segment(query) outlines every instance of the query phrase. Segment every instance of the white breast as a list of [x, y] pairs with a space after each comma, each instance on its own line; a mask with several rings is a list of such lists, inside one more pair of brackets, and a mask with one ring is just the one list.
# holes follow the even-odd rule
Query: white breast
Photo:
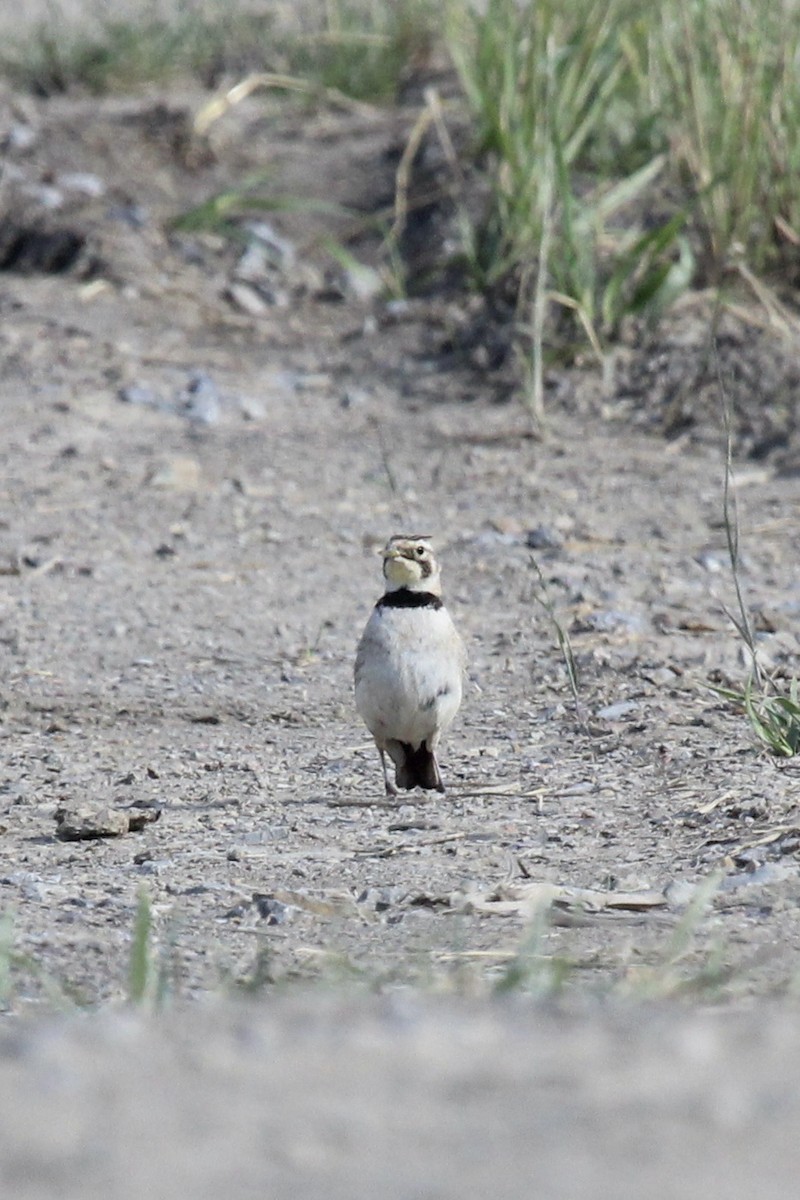
[[452, 721], [460, 705], [462, 693], [463, 647], [446, 609], [374, 608], [358, 647], [355, 676], [356, 706], [380, 747], [387, 739], [396, 739], [418, 747], [424, 739], [430, 749], [434, 749], [441, 733]]

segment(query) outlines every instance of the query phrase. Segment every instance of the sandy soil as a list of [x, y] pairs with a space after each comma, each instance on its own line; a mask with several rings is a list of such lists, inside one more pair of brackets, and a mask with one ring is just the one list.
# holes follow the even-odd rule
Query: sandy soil
[[[239, 246], [210, 233], [169, 233], [170, 219], [265, 161], [291, 191], [375, 204], [390, 184], [402, 120], [368, 115], [283, 116], [254, 100], [224, 118], [200, 147], [185, 136], [200, 95], [102, 101], [3, 99], [5, 222], [29, 238], [0, 279], [0, 589], [3, 749], [0, 908], [13, 919], [11, 977], [3, 985], [8, 1028], [0, 1045], [4, 1126], [1, 1170], [14, 1196], [177, 1195], [483, 1196], [526, 1195], [538, 1165], [546, 1196], [709, 1195], [782, 1194], [795, 1174], [798, 1042], [791, 1019], [763, 1000], [792, 997], [800, 968], [797, 766], [761, 754], [746, 724], [705, 685], [744, 679], [747, 662], [723, 607], [735, 604], [722, 523], [723, 440], [715, 410], [696, 384], [703, 298], [685, 304], [655, 347], [632, 345], [620, 354], [616, 387], [604, 397], [590, 370], [553, 373], [548, 438], [533, 440], [519, 405], [497, 403], [490, 380], [459, 369], [443, 349], [467, 319], [456, 303], [363, 301], [352, 278], [331, 277], [319, 244], [320, 216], [274, 219], [295, 252], [244, 280]], [[350, 688], [354, 644], [381, 586], [375, 548], [399, 528], [433, 534], [442, 556], [449, 605], [470, 649], [467, 701], [441, 756], [449, 794], [386, 805], [377, 757], [354, 712]], [[766, 664], [791, 674], [797, 651], [797, 482], [792, 470], [794, 385], [786, 367], [774, 450], [775, 409], [740, 426], [738, 470], [743, 582]], [[155, 965], [177, 1014], [122, 1014], [136, 907], [143, 889], [153, 906]], [[161, 814], [139, 832], [72, 843], [56, 838], [56, 810], [77, 805]], [[732, 319], [724, 328], [726, 360], [763, 379], [792, 356]], [[60, 274], [36, 269], [42, 234], [67, 230], [81, 239], [75, 262]], [[576, 711], [531, 554], [579, 663], [581, 714]], [[675, 362], [686, 362], [695, 410], [679, 429], [663, 415], [674, 399]], [[653, 1012], [642, 999], [684, 993], [709, 1012]], [[545, 1012], [522, 995], [551, 992], [561, 978], [566, 1013]], [[558, 889], [550, 921], [529, 927], [545, 884]], [[489, 998], [520, 967], [520, 997], [508, 1008]], [[78, 1001], [101, 1014], [42, 1019], [40, 1010]], [[358, 994], [375, 990], [400, 996], [380, 1007]], [[259, 992], [254, 1008], [229, 994]]]

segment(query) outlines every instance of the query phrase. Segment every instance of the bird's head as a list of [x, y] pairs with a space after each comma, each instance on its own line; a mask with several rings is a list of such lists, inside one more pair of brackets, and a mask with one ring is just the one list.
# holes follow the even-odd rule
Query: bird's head
[[441, 595], [441, 583], [439, 566], [434, 554], [429, 537], [423, 536], [393, 535], [381, 552], [383, 559], [383, 572], [389, 591], [405, 588], [412, 591], [429, 592], [437, 596]]

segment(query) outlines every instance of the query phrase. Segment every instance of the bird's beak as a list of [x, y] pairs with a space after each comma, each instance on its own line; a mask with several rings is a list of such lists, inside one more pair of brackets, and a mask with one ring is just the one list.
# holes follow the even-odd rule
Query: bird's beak
[[386, 547], [380, 552], [385, 562], [387, 560], [393, 560], [402, 557], [401, 552], [395, 547]]

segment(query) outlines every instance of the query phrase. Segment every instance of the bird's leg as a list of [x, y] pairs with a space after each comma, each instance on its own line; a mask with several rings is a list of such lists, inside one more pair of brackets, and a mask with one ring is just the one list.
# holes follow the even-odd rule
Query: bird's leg
[[435, 753], [432, 754], [436, 779], [436, 790], [440, 793], [445, 793], [445, 786], [442, 780], [437, 758]]
[[398, 795], [398, 790], [394, 782], [390, 777], [389, 771], [387, 767], [386, 755], [384, 749], [379, 749], [381, 760], [384, 778], [386, 794], [393, 797]]

